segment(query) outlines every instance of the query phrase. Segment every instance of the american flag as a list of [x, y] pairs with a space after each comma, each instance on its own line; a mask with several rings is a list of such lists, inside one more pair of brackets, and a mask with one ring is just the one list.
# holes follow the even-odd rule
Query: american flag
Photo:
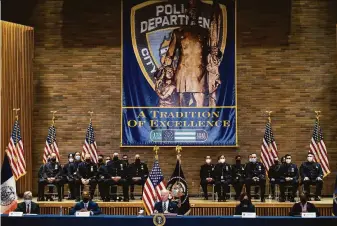
[[143, 203], [148, 214], [153, 214], [154, 208], [155, 203], [161, 199], [161, 194], [160, 196], [161, 190], [162, 190], [166, 189], [163, 180], [164, 182], [164, 177], [160, 168], [158, 160], [156, 159], [153, 165], [153, 167], [150, 174], [145, 183], [142, 197]]
[[268, 121], [266, 125], [266, 128], [263, 140], [261, 147], [261, 156], [262, 162], [267, 170], [268, 171], [270, 167], [274, 164], [274, 157], [275, 159], [278, 155], [277, 145], [276, 144], [272, 130], [270, 121]]
[[319, 124], [319, 121], [316, 119], [314, 127], [314, 130], [310, 145], [310, 151], [308, 151], [314, 155], [314, 161], [318, 162], [321, 164], [324, 176], [324, 177], [328, 175], [330, 173], [329, 164], [328, 158], [327, 151], [325, 144], [324, 145], [322, 130]]
[[24, 154], [23, 143], [21, 139], [21, 134], [20, 130], [19, 121], [16, 119], [10, 139], [8, 146], [7, 153], [10, 163], [11, 168], [15, 178], [15, 180], [17, 180], [21, 177], [26, 174], [26, 163], [24, 158]]
[[92, 124], [91, 120], [88, 126], [85, 141], [83, 145], [82, 158], [83, 160], [85, 156], [85, 154], [90, 154], [91, 158], [91, 159], [94, 163], [98, 163], [97, 146], [95, 140], [94, 130]]
[[48, 155], [52, 154], [50, 153], [55, 153], [56, 155], [56, 159], [58, 163], [60, 159], [59, 152], [59, 151], [56, 140], [56, 129], [54, 125], [51, 125], [49, 128], [45, 146], [44, 150], [43, 161], [45, 164], [47, 161]]

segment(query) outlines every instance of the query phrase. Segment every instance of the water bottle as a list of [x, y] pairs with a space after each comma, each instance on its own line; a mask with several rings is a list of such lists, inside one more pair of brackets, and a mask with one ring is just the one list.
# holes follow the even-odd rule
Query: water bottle
[[62, 216], [63, 215], [62, 210], [62, 206], [60, 206], [60, 216]]

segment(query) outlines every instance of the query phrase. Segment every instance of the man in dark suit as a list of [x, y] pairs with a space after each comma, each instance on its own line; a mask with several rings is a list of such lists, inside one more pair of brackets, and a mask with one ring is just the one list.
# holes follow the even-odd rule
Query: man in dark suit
[[108, 185], [108, 181], [109, 177], [108, 172], [106, 165], [108, 161], [107, 160], [105, 164], [104, 161], [104, 156], [102, 155], [98, 155], [98, 166], [97, 164], [98, 170], [98, 174], [97, 178], [99, 191], [101, 198], [104, 202], [106, 202], [110, 201]]
[[323, 173], [322, 168], [320, 164], [316, 162], [314, 162], [314, 156], [312, 153], [308, 153], [307, 157], [307, 161], [303, 163], [300, 167], [300, 174], [301, 176], [305, 194], [309, 197], [310, 195], [310, 185], [316, 185], [315, 200], [316, 201], [320, 201], [321, 192], [323, 187]]
[[77, 182], [76, 195], [76, 199], [79, 199], [80, 194], [79, 190], [80, 186], [83, 187], [85, 186], [83, 185], [89, 185], [90, 187], [90, 191], [91, 199], [93, 198], [95, 189], [97, 185], [97, 166], [93, 161], [92, 163], [90, 154], [85, 154], [85, 161], [79, 164], [78, 169], [78, 176], [80, 180]]
[[68, 154], [68, 163], [66, 163], [63, 167], [63, 178], [64, 184], [68, 183], [68, 187], [70, 192], [68, 199], [70, 200], [74, 200], [75, 198], [74, 184], [75, 182], [73, 175], [69, 174], [70, 168], [74, 161], [74, 155], [75, 154], [72, 153]]
[[25, 214], [40, 214], [39, 204], [32, 202], [32, 192], [28, 191], [26, 191], [23, 196], [24, 200], [24, 202], [19, 203], [16, 209], [15, 208], [15, 212], [22, 212]]
[[168, 199], [169, 195], [169, 191], [167, 190], [162, 190], [161, 193], [161, 201], [156, 203], [155, 204], [154, 209], [154, 213], [177, 213], [178, 211], [178, 207], [176, 203]]
[[[333, 216], [336, 216], [337, 218], [337, 188], [336, 188], [334, 192], [333, 203], [333, 208], [332, 212]], [[337, 184], [335, 185], [337, 186]]]
[[278, 158], [279, 157], [275, 157], [274, 159], [274, 163], [270, 168], [268, 172], [269, 182], [271, 190], [271, 195], [272, 199], [275, 199], [275, 187], [280, 184], [281, 170], [281, 165]]
[[127, 169], [125, 169], [125, 164], [117, 157], [119, 156], [117, 152], [113, 154], [113, 159], [107, 163], [107, 167], [109, 178], [108, 177], [108, 182], [109, 186], [113, 186], [113, 189], [111, 189], [113, 196], [112, 198], [115, 202], [117, 199], [117, 189], [116, 185], [121, 185], [123, 188], [123, 195], [124, 201], [128, 202], [129, 200], [129, 191], [128, 193], [129, 188], [129, 184], [127, 179], [128, 177], [127, 173]]
[[137, 185], [141, 185], [142, 187], [142, 193], [143, 191], [144, 185], [147, 179], [149, 173], [148, 168], [146, 163], [142, 162], [141, 162], [139, 153], [138, 155], [137, 153], [135, 156], [135, 162], [130, 164], [128, 168], [129, 181], [130, 185], [131, 200], [134, 200], [134, 186]]
[[94, 202], [90, 200], [90, 197], [89, 192], [85, 191], [82, 194], [82, 201], [75, 204], [75, 206], [70, 210], [69, 214], [71, 215], [75, 215], [76, 212], [90, 212], [90, 215], [97, 215], [101, 214], [101, 211], [97, 203]]
[[235, 200], [238, 200], [242, 190], [244, 184], [245, 176], [245, 164], [241, 164], [241, 156], [239, 155], [238, 154], [235, 158], [235, 164], [232, 165], [232, 183], [235, 190]]
[[61, 165], [57, 162], [56, 161], [56, 154], [52, 152], [51, 157], [51, 161], [47, 163], [44, 167], [43, 171], [43, 175], [44, 181], [39, 182], [39, 187], [40, 195], [39, 199], [42, 200], [44, 199], [44, 187], [48, 184], [54, 184], [57, 188], [58, 197], [58, 201], [62, 201], [62, 193], [61, 191], [63, 179], [62, 176], [62, 169]]
[[209, 184], [213, 185], [215, 182], [215, 174], [214, 170], [215, 166], [212, 164], [211, 163], [211, 158], [210, 156], [206, 156], [205, 159], [205, 164], [203, 164], [200, 168], [200, 184], [202, 188], [204, 195], [204, 200], [208, 200], [208, 196], [207, 185]]
[[286, 161], [281, 167], [280, 186], [280, 190], [281, 196], [279, 201], [284, 203], [285, 199], [285, 186], [290, 186], [292, 192], [290, 198], [290, 202], [295, 202], [295, 198], [299, 183], [298, 169], [296, 165], [292, 163], [291, 162], [291, 155], [287, 154], [285, 157], [285, 161]]
[[218, 200], [219, 202], [224, 201], [226, 201], [226, 194], [230, 193], [229, 192], [230, 187], [229, 186], [232, 182], [232, 172], [231, 165], [225, 163], [225, 156], [223, 155], [222, 154], [219, 158], [219, 162], [215, 167], [215, 189], [218, 195]]
[[265, 193], [266, 177], [265, 173], [266, 174], [264, 166], [262, 163], [257, 161], [257, 156], [255, 153], [251, 154], [251, 162], [247, 163], [245, 170], [246, 180], [245, 178], [246, 191], [248, 195], [249, 199], [251, 199], [251, 193], [250, 189], [252, 185], [259, 185], [261, 192], [261, 202], [265, 202], [265, 196], [264, 198]]
[[307, 202], [307, 198], [306, 194], [301, 194], [300, 198], [300, 202], [294, 204], [291, 210], [290, 215], [293, 216], [297, 216], [302, 214], [300, 213], [307, 212], [315, 212], [318, 217], [320, 214], [318, 210], [315, 206], [315, 205], [309, 202]]

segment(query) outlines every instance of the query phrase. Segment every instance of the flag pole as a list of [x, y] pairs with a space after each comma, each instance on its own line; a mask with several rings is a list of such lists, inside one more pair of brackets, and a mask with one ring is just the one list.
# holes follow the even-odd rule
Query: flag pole
[[[88, 112], [90, 115], [90, 123], [92, 123], [92, 116], [94, 112], [92, 111], [88, 111]], [[89, 128], [89, 133], [88, 140], [89, 138], [88, 142], [89, 140], [89, 146], [91, 142], [91, 131]]]
[[[18, 121], [19, 120], [18, 111], [20, 111], [20, 108], [14, 108], [13, 111], [15, 111], [15, 120]], [[15, 141], [16, 145], [18, 145], [18, 131], [16, 128]]]
[[158, 146], [154, 146], [153, 149], [153, 150], [155, 153], [155, 160], [158, 160], [158, 155], [159, 147]]
[[[53, 143], [54, 139], [54, 134], [55, 133], [51, 132], [51, 139], [52, 143], [51, 144], [52, 152], [55, 153], [55, 152], [54, 141]], [[55, 123], [55, 113], [58, 111], [50, 111], [52, 114], [52, 122], [51, 126], [54, 127]]]
[[271, 123], [271, 115], [272, 111], [265, 111], [268, 115], [268, 122]]
[[177, 158], [177, 159], [179, 163], [179, 167], [178, 172], [179, 180], [180, 182], [180, 176], [181, 162], [181, 154], [180, 154], [182, 150], [182, 147], [178, 145], [176, 146]]
[[315, 111], [316, 115], [316, 118], [319, 123], [319, 120], [321, 116], [321, 111]]

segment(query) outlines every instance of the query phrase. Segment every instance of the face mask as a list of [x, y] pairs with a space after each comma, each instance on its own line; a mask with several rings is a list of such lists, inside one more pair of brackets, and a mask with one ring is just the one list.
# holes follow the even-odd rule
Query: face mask
[[109, 161], [111, 160], [106, 160], [106, 165]]
[[245, 199], [244, 198], [241, 202], [243, 206], [247, 207], [249, 203], [249, 200]]
[[256, 163], [256, 158], [252, 158], [251, 162], [254, 163]]
[[140, 164], [140, 159], [136, 159], [135, 162], [136, 164]]
[[239, 159], [240, 160], [236, 160], [236, 164], [241, 164], [241, 160]]
[[225, 159], [220, 159], [220, 163], [225, 163]]
[[79, 156], [75, 156], [75, 158], [78, 162], [79, 161], [81, 157]]
[[86, 204], [89, 200], [89, 198], [85, 197], [83, 199], [84, 204], [85, 202]]
[[101, 163], [103, 162], [103, 159], [98, 159], [98, 162]]
[[286, 163], [289, 164], [291, 163], [291, 159], [286, 159]]
[[211, 159], [206, 159], [206, 163], [209, 164], [211, 163]]
[[115, 161], [119, 160], [118, 159], [118, 156], [114, 156], [113, 159]]
[[71, 163], [75, 160], [72, 158], [68, 160], [70, 161], [69, 162]]
[[92, 161], [89, 159], [85, 159], [86, 163], [90, 163]]
[[313, 157], [307, 157], [308, 162], [312, 162], [313, 161]]
[[24, 200], [25, 204], [28, 205], [30, 204], [32, 200]]
[[249, 162], [252, 162], [252, 158], [249, 158]]
[[279, 163], [279, 160], [274, 160], [274, 163], [277, 164]]
[[51, 158], [52, 163], [53, 162], [56, 162], [56, 158]]

